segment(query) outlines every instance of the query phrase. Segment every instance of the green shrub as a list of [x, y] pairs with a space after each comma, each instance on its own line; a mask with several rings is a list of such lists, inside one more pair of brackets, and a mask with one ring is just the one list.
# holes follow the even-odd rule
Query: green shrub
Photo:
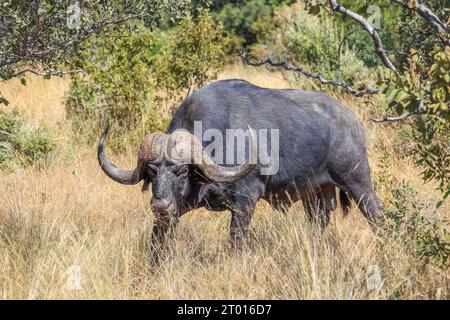
[[[390, 222], [390, 232], [407, 250], [412, 252], [422, 263], [426, 264], [430, 263], [446, 271], [450, 266], [450, 234], [446, 228], [448, 221], [442, 220], [435, 216], [435, 203], [431, 203], [425, 204], [419, 201], [417, 192], [411, 184], [405, 181], [391, 185], [392, 198], [386, 212]], [[427, 215], [426, 212], [432, 212], [432, 215]]]
[[152, 131], [160, 129], [161, 121], [154, 99], [154, 83], [152, 77], [152, 71], [161, 48], [161, 38], [155, 31], [154, 33], [143, 27], [122, 27], [118, 34], [95, 37], [88, 41], [80, 51], [80, 55], [74, 62], [75, 67], [85, 71], [74, 76], [70, 89], [66, 97], [66, 109], [68, 117], [72, 121], [73, 126], [79, 137], [87, 137], [89, 142], [97, 139], [101, 131], [108, 125], [113, 126], [119, 130], [113, 130], [112, 135], [119, 147], [124, 146], [123, 136], [131, 131], [147, 130]]
[[323, 70], [328, 70], [336, 64], [339, 39], [339, 33], [336, 29], [333, 20], [326, 16], [315, 16], [311, 15], [300, 5], [295, 5], [290, 7], [284, 7], [276, 12], [272, 24], [272, 33], [268, 45], [270, 45], [269, 50], [280, 58], [286, 58], [299, 63], [317, 66]]
[[225, 48], [229, 40], [225, 35], [225, 31], [223, 25], [215, 22], [209, 13], [205, 10], [200, 10], [198, 17], [194, 18], [190, 16], [183, 18], [178, 27], [169, 35], [167, 43], [162, 55], [160, 55], [157, 66], [155, 70], [156, 85], [167, 93], [166, 98], [177, 101], [183, 93], [189, 92], [216, 78], [219, 72], [223, 69], [225, 57]]
[[48, 138], [47, 134], [41, 127], [36, 130], [31, 130], [22, 128], [20, 133], [17, 138], [18, 145], [20, 146], [20, 151], [26, 158], [28, 162], [32, 163], [36, 163], [41, 159], [45, 158], [47, 154], [54, 150], [55, 146], [54, 142]]
[[92, 143], [97, 140], [102, 130], [108, 125], [115, 127], [111, 134], [112, 144], [119, 150], [130, 144], [138, 144], [146, 132], [161, 131], [168, 124], [172, 103], [180, 98], [182, 93], [200, 86], [217, 77], [218, 72], [222, 69], [224, 60], [224, 48], [227, 43], [222, 24], [214, 22], [208, 12], [201, 10], [197, 18], [189, 16], [182, 19], [178, 27], [166, 34], [157, 30], [153, 32], [143, 26], [125, 27], [121, 28], [118, 34], [98, 36], [89, 40], [80, 51], [80, 55], [73, 63], [75, 68], [81, 69], [85, 72], [74, 75], [70, 90], [66, 96], [66, 111], [76, 133], [76, 137], [83, 142]]
[[14, 164], [24, 165], [41, 164], [46, 160], [48, 156], [56, 147], [56, 145], [43, 128], [31, 129], [25, 126], [19, 112], [15, 110], [8, 112], [0, 110], [0, 168], [5, 169], [10, 167]]
[[[248, 46], [256, 42], [258, 39], [259, 34], [262, 30], [258, 28], [257, 24], [262, 20], [270, 20], [276, 9], [281, 5], [290, 3], [293, 1], [285, 0], [251, 0], [247, 1], [238, 1], [234, 3], [227, 1], [225, 4], [221, 1], [214, 1], [213, 5], [211, 9], [214, 10], [214, 18], [222, 23], [228, 32], [229, 32], [235, 37], [242, 39], [240, 43], [244, 46]], [[243, 48], [237, 47], [235, 49], [241, 49]]]
[[[343, 29], [333, 19], [326, 14], [312, 15], [307, 12], [300, 3], [287, 7], [282, 7], [275, 12], [273, 20], [269, 22], [259, 21], [262, 25], [257, 28], [264, 30], [271, 30], [269, 34], [263, 34], [260, 39], [262, 42], [252, 47], [252, 53], [262, 59], [269, 56], [278, 61], [289, 61], [309, 71], [322, 74], [326, 78], [333, 79], [338, 78], [357, 87], [363, 82], [366, 86], [371, 73], [365, 66], [363, 61], [358, 58], [355, 51], [344, 42], [339, 56], [339, 46], [344, 35]], [[339, 59], [339, 70], [337, 73], [337, 63]], [[305, 87], [309, 87], [306, 83], [301, 85]]]
[[389, 223], [386, 235], [389, 237], [393, 237], [397, 244], [423, 265], [431, 264], [446, 271], [450, 266], [450, 235], [448, 229], [449, 221], [444, 218], [439, 217], [438, 206], [438, 199], [432, 199], [426, 202], [419, 200], [418, 190], [408, 181], [398, 181], [389, 169], [393, 161], [393, 157], [391, 153], [384, 151], [379, 158], [378, 171], [374, 177], [374, 185], [377, 193], [382, 194], [386, 205], [386, 216]]
[[412, 143], [411, 153], [415, 159], [417, 164], [423, 168], [422, 175], [425, 182], [433, 180], [438, 181], [438, 189], [443, 193], [443, 200], [450, 196], [450, 150], [449, 146], [450, 136], [450, 109], [449, 105], [450, 97], [450, 46], [442, 50], [436, 46], [430, 46], [427, 59], [424, 58], [424, 54], [421, 50], [411, 49], [410, 54], [402, 66], [403, 74], [388, 73], [389, 84], [385, 91], [388, 101], [387, 112], [394, 112], [400, 115], [406, 112], [417, 112], [419, 105], [423, 105], [422, 116], [415, 121], [411, 123], [409, 138]]

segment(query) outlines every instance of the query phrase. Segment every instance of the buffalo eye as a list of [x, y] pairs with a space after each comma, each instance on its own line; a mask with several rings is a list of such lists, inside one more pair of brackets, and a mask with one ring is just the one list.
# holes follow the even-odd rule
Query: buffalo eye
[[175, 173], [176, 176], [181, 177], [186, 177], [188, 175], [189, 169], [188, 171], [188, 166], [186, 165], [182, 165], [182, 166], [176, 169], [174, 173]]
[[158, 166], [154, 164], [150, 163], [147, 163], [147, 168], [150, 174], [156, 174], [157, 170], [158, 170]]

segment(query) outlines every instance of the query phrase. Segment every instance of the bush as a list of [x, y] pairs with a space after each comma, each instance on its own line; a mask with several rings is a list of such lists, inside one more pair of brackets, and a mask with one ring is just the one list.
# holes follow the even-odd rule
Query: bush
[[273, 30], [267, 44], [270, 53], [275, 55], [280, 58], [286, 58], [299, 63], [304, 64], [316, 65], [321, 68], [328, 70], [336, 64], [337, 57], [338, 33], [335, 29], [332, 20], [326, 16], [321, 17], [308, 14], [300, 5], [294, 5], [290, 7], [284, 7], [277, 11], [274, 16], [271, 27], [267, 26], [263, 29]]
[[[149, 131], [160, 130], [161, 120], [156, 114], [156, 106], [154, 102], [154, 83], [152, 79], [152, 73], [155, 61], [161, 49], [161, 40], [157, 33], [153, 33], [143, 27], [124, 27], [116, 34], [92, 38], [82, 49], [79, 57], [73, 62], [76, 68], [81, 68], [85, 72], [74, 75], [70, 90], [66, 97], [66, 110], [76, 132], [88, 138], [89, 142], [98, 139], [99, 134], [108, 124], [119, 128], [119, 130], [113, 130], [113, 138], [123, 137], [125, 133], [141, 128]], [[123, 146], [123, 139], [115, 139], [118, 144]]]
[[438, 189], [443, 193], [443, 200], [450, 196], [450, 150], [449, 146], [450, 136], [450, 110], [448, 102], [450, 98], [450, 88], [448, 84], [450, 80], [450, 46], [442, 50], [436, 46], [430, 46], [426, 56], [422, 50], [410, 49], [410, 55], [401, 66], [405, 74], [388, 74], [389, 83], [385, 91], [389, 103], [387, 107], [388, 112], [394, 112], [400, 115], [406, 112], [417, 112], [419, 105], [423, 105], [422, 116], [415, 121], [411, 123], [409, 138], [412, 143], [411, 153], [415, 159], [417, 164], [423, 168], [422, 177], [427, 182], [434, 180], [438, 182]]
[[[417, 192], [410, 183], [403, 181], [392, 186], [392, 197], [386, 213], [390, 221], [391, 233], [406, 249], [411, 252], [424, 264], [430, 263], [440, 268], [445, 271], [450, 267], [450, 233], [445, 229], [445, 225], [448, 225], [448, 221], [442, 220], [434, 216], [434, 203], [424, 204], [419, 201]], [[427, 216], [425, 212], [433, 212], [433, 216]]]
[[415, 187], [408, 181], [398, 181], [389, 170], [393, 160], [390, 153], [384, 152], [379, 160], [379, 172], [375, 175], [374, 184], [377, 191], [384, 194], [386, 206], [386, 215], [389, 222], [389, 226], [387, 235], [395, 240], [397, 244], [424, 266], [430, 264], [440, 268], [445, 271], [450, 267], [450, 235], [448, 231], [448, 220], [439, 217], [437, 209], [438, 203], [437, 199], [433, 199], [427, 202], [420, 201], [418, 193]]
[[[75, 68], [83, 69], [83, 73], [74, 75], [70, 90], [66, 96], [66, 108], [68, 117], [71, 121], [78, 138], [85, 142], [92, 143], [97, 140], [102, 130], [108, 125], [119, 128], [111, 131], [112, 144], [119, 150], [130, 144], [139, 143], [146, 132], [165, 130], [170, 114], [170, 106], [167, 102], [178, 101], [182, 92], [196, 88], [215, 78], [223, 66], [224, 56], [224, 49], [227, 39], [222, 25], [216, 23], [206, 11], [200, 10], [198, 18], [186, 17], [182, 19], [179, 26], [168, 34], [164, 34], [157, 30], [153, 32], [142, 26], [130, 26], [121, 28], [118, 34], [110, 35], [100, 35], [88, 41], [80, 51], [80, 55], [73, 63]], [[161, 103], [164, 97], [166, 104]]]
[[[363, 61], [359, 59], [353, 49], [344, 43], [339, 57], [339, 45], [344, 35], [343, 28], [336, 24], [332, 18], [325, 14], [311, 15], [300, 4], [284, 7], [276, 11], [272, 21], [257, 27], [261, 30], [271, 30], [270, 34], [262, 34], [260, 38], [263, 42], [252, 47], [252, 53], [262, 59], [269, 56], [278, 61], [289, 61], [303, 67], [309, 71], [322, 74], [326, 78], [333, 79], [339, 77], [343, 81], [357, 86], [361, 82], [367, 82], [370, 75]], [[338, 59], [340, 64], [339, 72], [336, 71]]]
[[8, 112], [0, 110], [0, 168], [5, 169], [9, 168], [14, 164], [24, 165], [41, 164], [46, 160], [48, 156], [56, 147], [54, 142], [43, 128], [31, 129], [25, 126], [19, 112], [15, 110]]
[[[286, 0], [250, 0], [248, 1], [237, 1], [231, 4], [228, 0], [225, 5], [219, 1], [213, 1], [217, 4], [215, 7], [213, 3], [212, 9], [216, 11], [214, 14], [215, 19], [222, 22], [228, 32], [230, 32], [235, 37], [242, 39], [240, 42], [243, 46], [248, 46], [254, 43], [258, 40], [258, 36], [259, 30], [257, 26], [260, 20], [270, 19], [278, 6], [293, 2]], [[236, 47], [238, 49], [242, 48]]]
[[195, 89], [216, 78], [218, 74], [223, 68], [225, 56], [225, 48], [228, 42], [223, 25], [214, 21], [209, 13], [205, 10], [200, 10], [198, 17], [194, 19], [191, 15], [184, 18], [174, 32], [170, 34], [165, 48], [162, 55], [159, 58], [155, 72], [156, 82], [159, 88], [167, 92], [167, 99], [178, 100], [181, 94]]

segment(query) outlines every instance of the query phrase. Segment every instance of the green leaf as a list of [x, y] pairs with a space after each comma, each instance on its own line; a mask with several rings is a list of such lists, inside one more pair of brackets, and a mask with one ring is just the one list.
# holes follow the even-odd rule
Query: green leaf
[[450, 83], [450, 73], [445, 73], [444, 75], [444, 79], [446, 83]]
[[386, 94], [386, 97], [389, 99], [387, 100], [393, 101], [400, 90], [400, 89], [392, 87], [390, 88], [389, 88]]
[[409, 103], [407, 108], [408, 108], [409, 111], [412, 112], [416, 111], [418, 107], [419, 103], [416, 99], [412, 99]]
[[396, 94], [395, 99], [395, 100], [399, 102], [404, 100], [408, 98], [409, 96], [410, 98], [410, 94], [402, 90], [401, 90]]
[[9, 101], [5, 98], [0, 96], [0, 104], [3, 104], [7, 106], [9, 105]]
[[357, 13], [361, 15], [363, 15], [367, 13], [368, 5], [364, 5], [364, 6], [357, 10]]

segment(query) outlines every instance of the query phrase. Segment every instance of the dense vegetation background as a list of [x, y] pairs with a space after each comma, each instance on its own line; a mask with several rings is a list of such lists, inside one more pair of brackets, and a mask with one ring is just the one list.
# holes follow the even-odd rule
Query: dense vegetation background
[[[113, 278], [114, 295], [125, 286], [124, 297], [208, 297], [208, 289], [213, 297], [344, 297], [425, 298], [448, 297], [450, 256], [449, 215], [448, 196], [450, 192], [450, 109], [450, 51], [448, 35], [440, 32], [414, 9], [418, 1], [404, 1], [404, 5], [383, 1], [339, 1], [342, 5], [366, 18], [375, 25], [387, 55], [396, 70], [387, 68], [376, 53], [371, 36], [353, 20], [330, 9], [328, 1], [246, 0], [226, 1], [106, 1], [102, 6], [86, 0], [76, 4], [82, 8], [78, 28], [67, 29], [70, 2], [6, 0], [0, 6], [0, 104], [0, 181], [2, 189], [0, 216], [0, 255], [4, 269], [0, 273], [0, 291], [6, 297], [58, 297], [64, 281], [50, 271], [51, 262], [59, 255], [66, 259], [57, 265], [64, 273], [68, 265], [80, 263], [78, 257], [71, 261], [71, 250], [83, 251], [90, 263], [102, 266], [94, 269], [85, 281], [96, 280], [95, 291], [64, 292], [63, 296], [109, 297], [107, 283], [99, 278]], [[160, 273], [143, 274], [148, 226], [144, 199], [133, 190], [122, 195], [107, 181], [97, 185], [102, 176], [96, 172], [94, 145], [107, 124], [113, 127], [110, 148], [134, 162], [133, 155], [145, 133], [165, 129], [179, 101], [204, 84], [228, 76], [248, 78], [261, 85], [323, 90], [349, 106], [361, 119], [366, 130], [375, 186], [387, 205], [389, 232], [381, 239], [365, 233], [348, 222], [337, 221], [320, 244], [308, 239], [315, 237], [305, 222], [296, 216], [280, 222], [273, 216], [265, 216], [271, 209], [260, 207], [261, 219], [256, 219], [251, 252], [237, 256], [226, 251], [218, 240], [211, 241], [206, 230], [213, 234], [226, 227], [226, 220], [214, 216], [198, 226], [190, 219], [178, 234], [180, 241], [172, 244], [172, 258], [165, 262]], [[364, 282], [366, 269], [375, 264], [386, 272], [396, 270], [392, 276], [386, 276], [384, 288], [367, 289]], [[444, 1], [422, 1], [447, 25], [450, 10]], [[345, 84], [358, 92], [375, 88], [378, 93], [357, 95], [342, 86], [323, 83], [310, 75]], [[47, 91], [64, 100], [38, 108]], [[228, 272], [231, 289], [223, 281], [201, 282], [200, 277], [208, 279], [223, 276], [223, 269]], [[105, 218], [99, 211], [113, 215], [112, 223], [96, 231]], [[350, 258], [348, 240], [362, 247]], [[170, 291], [165, 296], [150, 284], [152, 278], [158, 289]], [[105, 251], [104, 260], [95, 262], [101, 249]], [[280, 253], [274, 248], [285, 248], [291, 258]], [[176, 286], [168, 280], [177, 275], [179, 279]], [[246, 66], [267, 60], [262, 67]], [[269, 273], [281, 281], [263, 278]], [[16, 281], [11, 273], [22, 270]], [[371, 123], [370, 118], [381, 119], [382, 123]], [[298, 257], [292, 267], [287, 260]], [[41, 85], [41, 76], [50, 82]], [[403, 121], [389, 121], [399, 116]], [[205, 289], [196, 293], [195, 286]], [[115, 197], [109, 204], [105, 199]]]

